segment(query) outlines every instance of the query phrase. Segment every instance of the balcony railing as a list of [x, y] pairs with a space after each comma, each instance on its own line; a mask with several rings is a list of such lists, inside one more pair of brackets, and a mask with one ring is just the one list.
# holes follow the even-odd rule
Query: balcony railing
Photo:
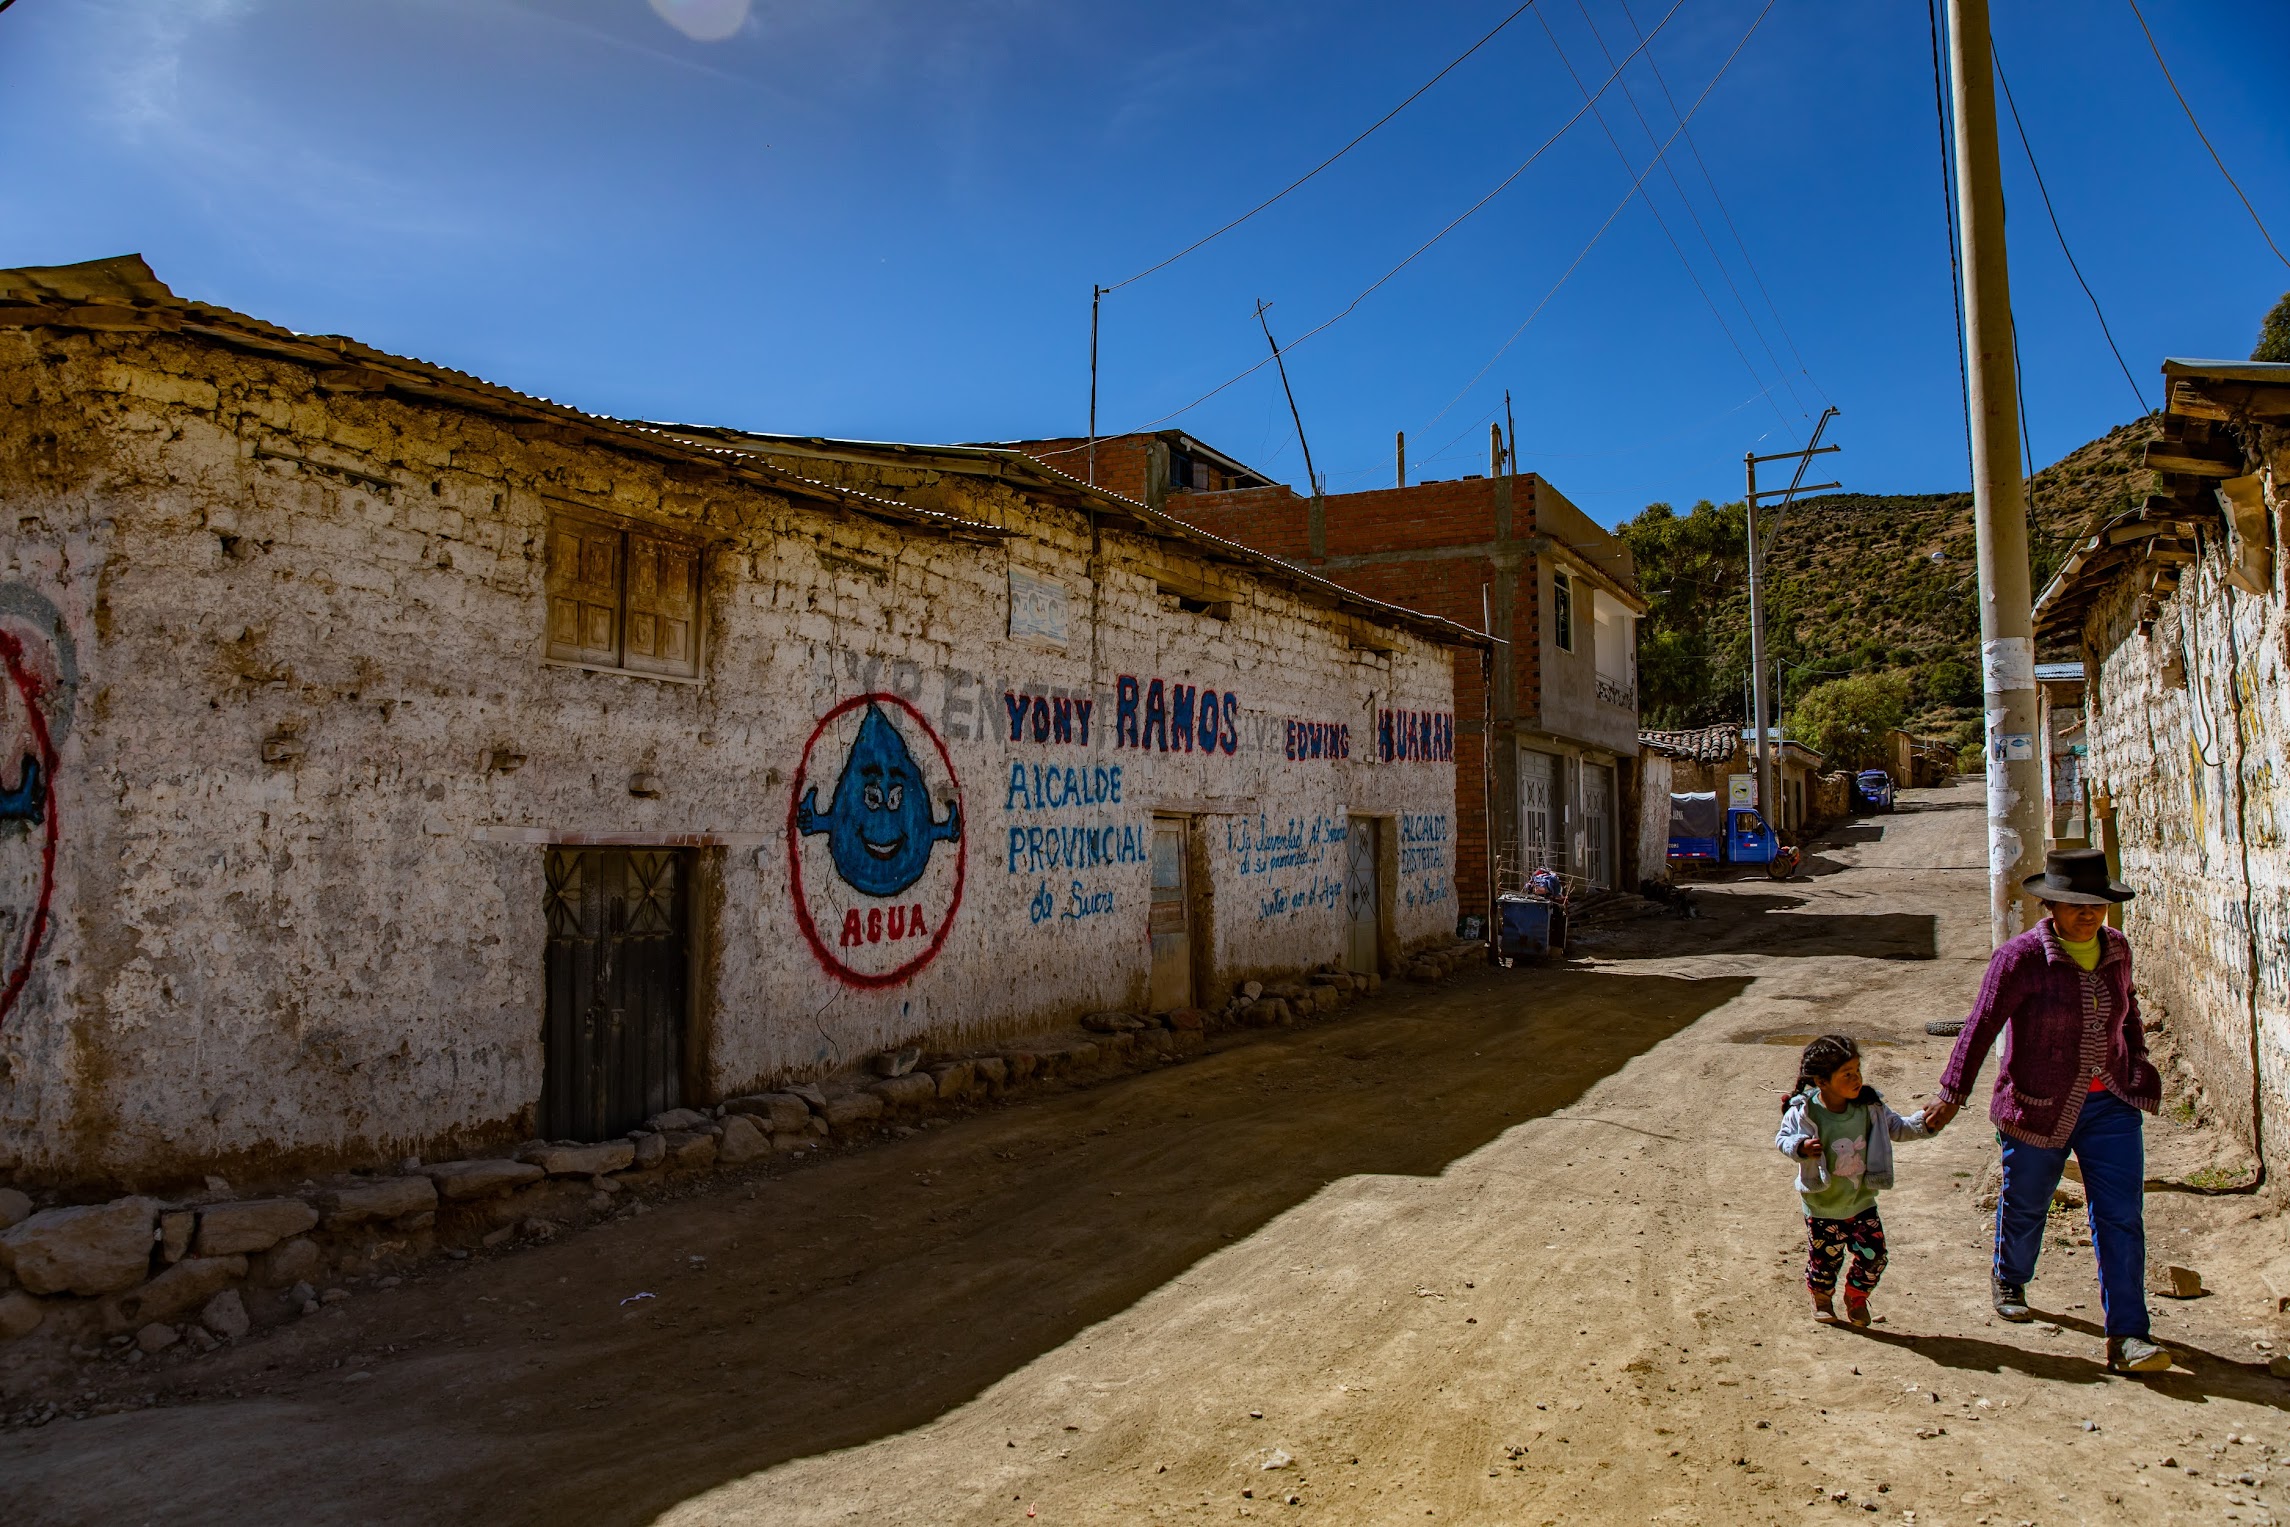
[[1625, 685], [1600, 676], [1596, 682], [1596, 697], [1599, 702], [1633, 711], [1637, 709], [1637, 703], [1634, 685]]

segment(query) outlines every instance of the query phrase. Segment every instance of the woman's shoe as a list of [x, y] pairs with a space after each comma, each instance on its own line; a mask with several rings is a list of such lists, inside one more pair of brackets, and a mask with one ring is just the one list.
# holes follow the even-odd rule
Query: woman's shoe
[[2023, 1285], [2004, 1281], [1992, 1274], [1992, 1301], [1996, 1314], [2008, 1321], [2018, 1323], [2029, 1321], [2033, 1313], [2027, 1302]]
[[2127, 1373], [2150, 1373], [2166, 1371], [2173, 1366], [2174, 1356], [2165, 1348], [2145, 1336], [2123, 1336], [2108, 1338], [2108, 1366], [2113, 1371]]

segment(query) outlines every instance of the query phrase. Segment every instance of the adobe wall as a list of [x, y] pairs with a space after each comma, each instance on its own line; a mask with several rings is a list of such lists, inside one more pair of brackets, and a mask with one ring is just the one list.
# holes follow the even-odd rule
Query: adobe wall
[[[0, 775], [0, 1168], [25, 1183], [157, 1185], [208, 1169], [247, 1176], [465, 1150], [530, 1135], [541, 1085], [545, 847], [576, 842], [691, 843], [705, 856], [698, 1025], [702, 1101], [846, 1065], [883, 1046], [1008, 1034], [1144, 1000], [1150, 823], [1156, 807], [1189, 813], [1212, 932], [1202, 986], [1306, 967], [1342, 949], [1344, 835], [1352, 812], [1394, 823], [1396, 943], [1421, 945], [1452, 930], [1453, 764], [1418, 753], [1386, 765], [1365, 744], [1381, 711], [1453, 717], [1450, 652], [1393, 632], [1388, 655], [1356, 651], [1331, 616], [1234, 571], [1230, 619], [1182, 613], [1150, 573], [1159, 548], [1109, 533], [1095, 577], [1082, 518], [1010, 498], [986, 508], [1020, 535], [1006, 544], [965, 543], [788, 501], [718, 474], [390, 393], [319, 393], [308, 369], [174, 336], [0, 331], [0, 493], [16, 530], [0, 549], [0, 744], [55, 765], [25, 790], [11, 758]], [[547, 522], [565, 506], [704, 539], [704, 678], [683, 683], [543, 663]], [[925, 783], [906, 888], [874, 897], [845, 874], [834, 789], [846, 765], [890, 746], [872, 711]], [[1010, 636], [1013, 569], [1064, 588], [1065, 640]], [[1194, 708], [1189, 749], [1174, 720], [1180, 689]]]
[[2254, 1049], [2269, 1159], [2290, 1161], [2290, 850], [2284, 838], [2290, 807], [2281, 787], [2290, 768], [2290, 691], [2285, 688], [2281, 557], [2272, 593], [2256, 597], [2224, 587], [2222, 550], [2207, 546], [2146, 634], [2137, 627], [2143, 596], [2126, 583], [2094, 607], [2084, 633], [2097, 662], [2087, 723], [2089, 788], [2112, 801], [2110, 845], [2138, 898], [2123, 907], [2122, 927], [2133, 943], [2141, 1003], [2166, 1010], [2174, 1036], [2203, 1084], [2204, 1105], [2248, 1138], [2252, 1127]]

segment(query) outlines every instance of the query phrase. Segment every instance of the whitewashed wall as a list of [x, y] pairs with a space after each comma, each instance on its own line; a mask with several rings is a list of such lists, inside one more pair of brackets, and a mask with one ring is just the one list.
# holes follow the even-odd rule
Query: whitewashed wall
[[[1357, 649], [1330, 616], [1230, 568], [1231, 618], [1183, 613], [1156, 581], [1169, 550], [1109, 534], [1094, 578], [1083, 521], [996, 490], [970, 507], [1020, 533], [1004, 546], [905, 532], [533, 428], [374, 395], [319, 395], [307, 370], [173, 337], [0, 333], [0, 494], [16, 532], [0, 544], [0, 649], [14, 654], [0, 725], [13, 751], [37, 753], [36, 709], [58, 765], [40, 822], [0, 817], [0, 951], [22, 979], [0, 1014], [0, 1162], [26, 1181], [157, 1181], [194, 1169], [261, 1170], [465, 1146], [529, 1132], [541, 1079], [543, 849], [552, 841], [688, 842], [718, 856], [704, 1045], [714, 1094], [845, 1065], [884, 1045], [1011, 1033], [1144, 998], [1149, 821], [1156, 806], [1193, 813], [1209, 850], [1216, 980], [1308, 967], [1342, 948], [1343, 833], [1353, 812], [1404, 823], [1396, 933], [1415, 945], [1453, 928], [1451, 762], [1375, 759], [1379, 711], [1452, 716], [1449, 652], [1396, 632], [1382, 655]], [[695, 685], [543, 664], [545, 526], [555, 505], [605, 511], [706, 536], [707, 674]], [[840, 880], [828, 833], [800, 831], [799, 805], [826, 805], [873, 696], [927, 782], [940, 838], [906, 892], [867, 898]], [[1219, 694], [1213, 749], [1134, 745], [1118, 724], [1125, 679]], [[1013, 569], [1065, 590], [1065, 639], [1010, 635]], [[1035, 739], [1033, 696], [1091, 702], [1089, 742]], [[1349, 757], [1290, 758], [1291, 723], [1349, 730]], [[486, 767], [496, 749], [526, 758], [513, 774]], [[635, 773], [657, 776], [657, 798], [630, 795]]]
[[[2222, 553], [2214, 544], [2192, 566], [2148, 633], [2138, 631], [2139, 596], [2126, 585], [2094, 608], [2085, 633], [2098, 662], [2088, 718], [2090, 788], [2112, 798], [2122, 875], [2140, 894], [2123, 909], [2143, 1003], [2160, 1004], [2204, 1083], [2206, 1105], [2247, 1136], [2255, 1113], [2263, 1114], [2269, 1155], [2279, 1163], [2290, 1146], [2290, 844], [2285, 840], [2290, 703], [2284, 668], [2285, 623], [2280, 567], [2273, 592], [2256, 596], [2226, 588]], [[2262, 1096], [2253, 1100], [2254, 1053]]]

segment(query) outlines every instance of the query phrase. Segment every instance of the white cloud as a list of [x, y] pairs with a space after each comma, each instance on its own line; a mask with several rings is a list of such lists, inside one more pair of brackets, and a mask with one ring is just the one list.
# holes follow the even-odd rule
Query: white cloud
[[693, 40], [703, 42], [717, 42], [726, 40], [737, 34], [747, 22], [751, 0], [649, 0], [652, 10], [674, 28]]

